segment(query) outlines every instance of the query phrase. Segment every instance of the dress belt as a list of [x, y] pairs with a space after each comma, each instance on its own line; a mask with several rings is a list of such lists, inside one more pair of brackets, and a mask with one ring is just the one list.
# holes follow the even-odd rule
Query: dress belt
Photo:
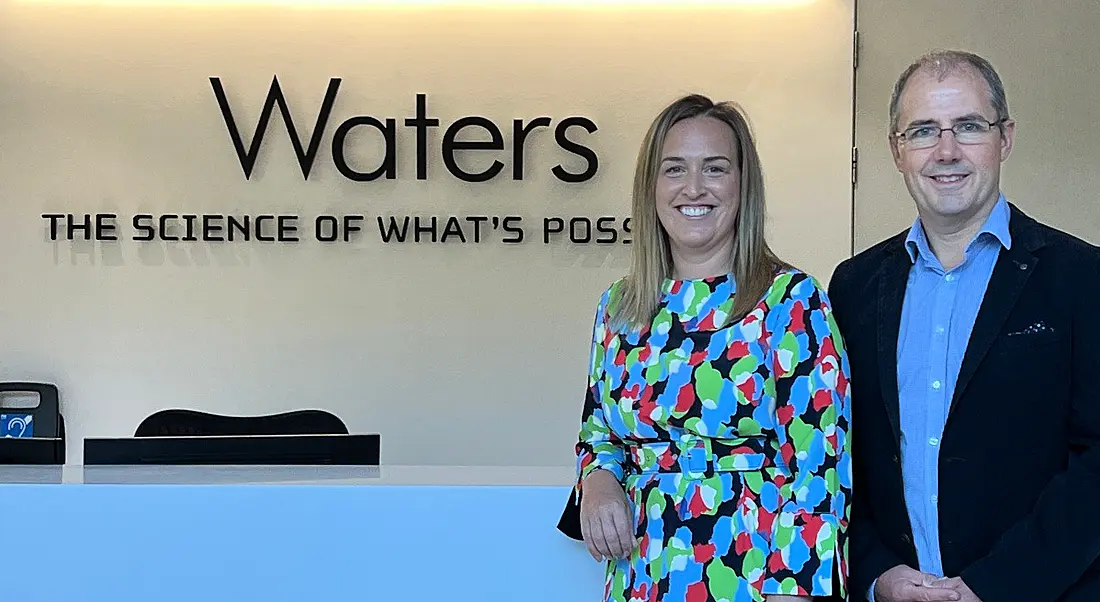
[[692, 437], [673, 440], [645, 440], [631, 439], [625, 440], [627, 468], [630, 472], [637, 474], [670, 473], [682, 473], [686, 476], [697, 478], [707, 477], [722, 472], [735, 472], [761, 470], [771, 463], [765, 449], [766, 438], [762, 437], [748, 437], [729, 439], [701, 437]]

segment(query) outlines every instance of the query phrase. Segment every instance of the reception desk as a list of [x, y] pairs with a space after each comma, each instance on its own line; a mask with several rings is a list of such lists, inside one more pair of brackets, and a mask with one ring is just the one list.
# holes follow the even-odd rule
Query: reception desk
[[4, 599], [22, 602], [222, 601], [509, 602], [544, 600], [576, 602], [601, 599], [604, 568], [588, 555], [583, 545], [560, 534], [555, 527], [573, 479], [571, 470], [533, 467], [39, 467], [5, 466], [0, 467], [0, 506], [4, 513], [2, 566]]

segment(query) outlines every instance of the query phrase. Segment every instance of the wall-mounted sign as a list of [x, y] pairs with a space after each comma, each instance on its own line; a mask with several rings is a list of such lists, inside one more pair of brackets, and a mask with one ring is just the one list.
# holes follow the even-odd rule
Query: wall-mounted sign
[[[430, 113], [427, 93], [416, 93], [411, 116], [356, 115], [333, 124], [332, 112], [343, 78], [330, 78], [322, 102], [310, 119], [311, 131], [307, 141], [299, 131], [306, 118], [292, 110], [277, 77], [273, 77], [251, 139], [247, 144], [225, 85], [220, 77], [209, 77], [212, 94], [245, 180], [251, 180], [266, 138], [279, 135], [270, 120], [277, 107], [303, 179], [308, 180], [321, 154], [321, 141], [333, 125], [329, 157], [337, 172], [350, 181], [363, 183], [401, 178], [398, 166], [399, 151], [408, 143], [415, 148], [415, 180], [428, 180], [436, 175], [429, 172], [430, 152], [438, 155], [446, 169], [445, 176], [469, 183], [490, 185], [503, 177], [522, 182], [528, 170], [541, 167], [526, 165], [531, 133], [543, 127], [553, 130], [553, 143], [563, 152], [582, 158], [587, 166], [581, 171], [571, 171], [560, 162], [544, 168], [558, 181], [577, 186], [592, 180], [599, 168], [599, 157], [584, 139], [600, 129], [591, 118], [573, 115], [558, 119], [545, 115], [512, 118], [506, 127], [482, 115], [466, 115], [445, 123]], [[498, 241], [509, 245], [533, 240], [547, 245], [564, 239], [574, 244], [630, 244], [630, 217], [607, 216], [545, 216], [535, 224], [525, 223], [521, 215], [410, 215], [318, 214], [310, 217], [297, 214], [247, 214], [141, 213], [125, 216], [114, 213], [42, 213], [48, 225], [48, 240], [207, 242], [296, 243], [309, 236], [320, 242], [352, 242], [369, 233], [383, 243], [478, 243]], [[382, 142], [382, 160], [374, 166], [353, 165], [348, 157], [349, 135], [357, 128], [366, 128]], [[462, 153], [492, 154], [492, 164], [478, 171], [464, 170], [457, 158]], [[431, 129], [442, 128], [441, 143], [434, 149], [428, 140]], [[511, 140], [506, 146], [505, 131]]]
[[[572, 466], [595, 311], [605, 287], [628, 271], [641, 235], [629, 219], [637, 154], [653, 118], [676, 97], [695, 92], [741, 104], [752, 122], [767, 182], [769, 240], [777, 253], [823, 280], [850, 251], [854, 0], [593, 3], [587, 2], [355, 2], [316, 11], [309, 0], [289, 3], [159, 1], [66, 3], [0, 0], [0, 208], [0, 283], [24, 290], [6, 296], [0, 311], [0, 373], [60, 383], [69, 438], [129, 436], [149, 413], [174, 406], [244, 416], [315, 406], [334, 412], [355, 432], [383, 432], [383, 462], [389, 465]], [[72, 445], [70, 461], [79, 463], [82, 446]]]

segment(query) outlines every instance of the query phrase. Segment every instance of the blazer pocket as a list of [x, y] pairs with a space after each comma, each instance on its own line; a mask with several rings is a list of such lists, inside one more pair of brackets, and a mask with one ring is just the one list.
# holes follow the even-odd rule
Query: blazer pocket
[[1063, 342], [1066, 338], [1060, 331], [1047, 327], [1038, 327], [1032, 326], [1022, 329], [1010, 330], [1002, 334], [997, 340], [995, 346], [1006, 351], [1013, 350], [1028, 350], [1033, 348], [1049, 346]]

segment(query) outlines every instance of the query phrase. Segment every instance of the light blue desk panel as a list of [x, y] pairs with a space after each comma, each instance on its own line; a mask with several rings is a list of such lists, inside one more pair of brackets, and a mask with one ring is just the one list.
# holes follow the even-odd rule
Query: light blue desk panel
[[532, 468], [455, 467], [299, 468], [0, 467], [0, 507], [4, 511], [2, 563], [4, 599], [21, 602], [247, 602], [302, 601], [454, 602], [595, 601], [601, 598], [603, 570], [578, 543], [565, 537], [554, 528], [568, 494], [569, 471]]

